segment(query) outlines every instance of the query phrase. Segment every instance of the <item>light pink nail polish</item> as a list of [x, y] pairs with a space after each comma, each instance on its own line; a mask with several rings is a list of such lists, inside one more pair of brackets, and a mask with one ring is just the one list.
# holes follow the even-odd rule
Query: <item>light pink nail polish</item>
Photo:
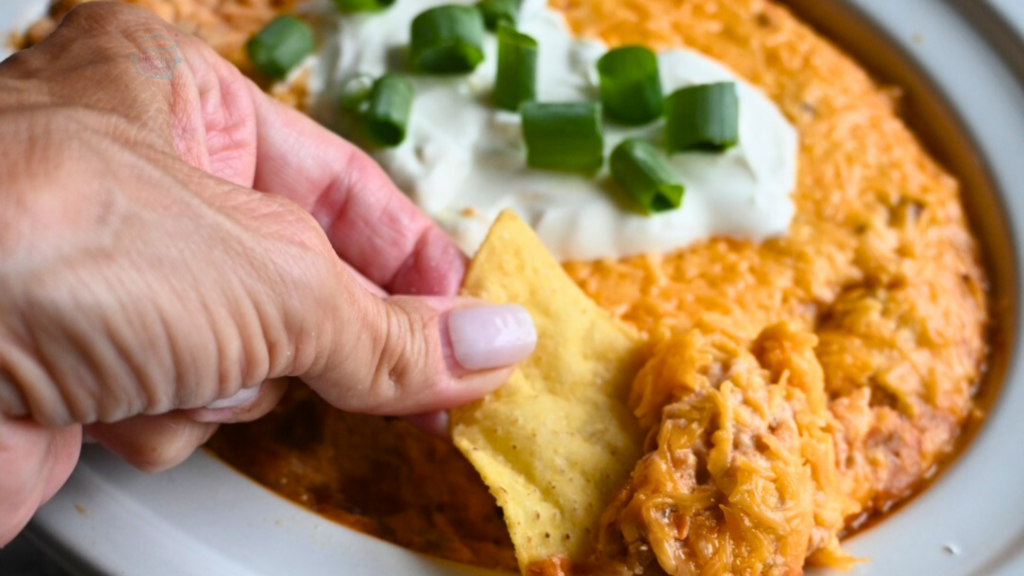
[[229, 409], [242, 407], [251, 402], [258, 396], [261, 389], [261, 386], [250, 388], [244, 388], [240, 390], [232, 396], [215, 401], [207, 406], [208, 409]]
[[524, 360], [536, 348], [537, 334], [531, 317], [525, 309], [517, 305], [485, 306], [452, 310], [448, 316], [448, 329], [454, 358], [463, 368], [473, 371], [504, 367]]

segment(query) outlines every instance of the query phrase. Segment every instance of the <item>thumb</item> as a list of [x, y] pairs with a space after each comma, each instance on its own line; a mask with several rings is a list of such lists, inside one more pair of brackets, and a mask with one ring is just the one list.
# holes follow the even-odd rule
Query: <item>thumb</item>
[[401, 416], [451, 408], [479, 398], [500, 386], [511, 374], [514, 364], [526, 358], [536, 346], [536, 331], [528, 311], [517, 305], [493, 306], [473, 299], [437, 297], [379, 297], [361, 289], [356, 298], [345, 303], [342, 317], [333, 325], [340, 327], [328, 338], [321, 357], [302, 378], [327, 401], [344, 410]]

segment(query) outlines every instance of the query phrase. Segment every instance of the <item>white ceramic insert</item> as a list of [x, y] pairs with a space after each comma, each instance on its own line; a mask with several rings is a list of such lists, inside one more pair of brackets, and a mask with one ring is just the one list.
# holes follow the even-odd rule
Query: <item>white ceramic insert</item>
[[[1024, 0], [791, 0], [813, 14], [820, 27], [838, 38], [873, 25], [877, 42], [859, 42], [855, 52], [883, 77], [892, 75], [908, 88], [908, 104], [935, 151], [965, 179], [969, 214], [991, 261], [996, 296], [1008, 303], [1001, 332], [1001, 353], [994, 357], [993, 376], [1005, 382], [1000, 400], [968, 451], [925, 492], [887, 520], [846, 542], [853, 553], [873, 559], [849, 573], [858, 576], [1016, 576], [1024, 574], [1024, 395], [1017, 305], [1021, 298], [1017, 280], [1024, 248]], [[363, 535], [323, 519], [267, 491], [203, 452], [173, 471], [155, 476], [140, 474], [100, 449], [89, 447], [69, 483], [34, 519], [29, 533], [80, 574], [165, 576], [190, 575], [241, 576], [270, 575], [374, 576], [412, 574], [463, 576], [485, 572], [429, 558]], [[0, 0], [0, 31], [23, 27], [45, 9], [40, 1]], [[953, 111], [953, 120], [932, 121], [946, 105]], [[986, 174], [999, 192], [994, 195], [984, 191]], [[974, 143], [959, 142], [967, 135]]]

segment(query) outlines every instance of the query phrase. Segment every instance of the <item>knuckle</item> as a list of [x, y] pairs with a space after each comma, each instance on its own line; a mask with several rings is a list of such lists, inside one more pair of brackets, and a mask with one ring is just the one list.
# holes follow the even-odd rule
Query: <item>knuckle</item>
[[[173, 38], [185, 36], [148, 10], [130, 3], [84, 2], [70, 10], [50, 37], [35, 50], [25, 52], [18, 66], [20, 76], [37, 82], [46, 79], [46, 100], [59, 103], [79, 103], [93, 110], [101, 110], [116, 116], [151, 119], [155, 110], [164, 110], [171, 91], [181, 83], [164, 84], [140, 81], [140, 73], [130, 57], [144, 46], [147, 40], [158, 34]], [[80, 87], [94, 81], [98, 77], [103, 77], [104, 89], [83, 91]]]
[[403, 381], [401, 370], [404, 342], [408, 341], [411, 331], [410, 320], [407, 314], [392, 306], [382, 306], [379, 313], [381, 329], [375, 335], [373, 346], [371, 386], [369, 390], [368, 399], [374, 407], [375, 411], [388, 406], [400, 393]]
[[283, 225], [282, 229], [287, 239], [300, 248], [317, 257], [336, 259], [337, 257], [325, 233], [317, 221], [311, 214], [294, 203], [283, 198], [273, 197], [277, 203], [278, 219]]
[[380, 331], [374, 346], [374, 369], [370, 396], [374, 404], [372, 408], [373, 412], [386, 412], [410, 403], [444, 386], [447, 379], [447, 373], [440, 359], [440, 349], [437, 325], [440, 314], [431, 307], [407, 298], [393, 298], [382, 309], [384, 329]]
[[262, 377], [306, 372], [316, 361], [316, 342], [311, 340], [326, 338], [338, 328], [329, 323], [339, 317], [338, 308], [343, 304], [339, 286], [340, 262], [324, 233], [309, 214], [288, 201], [277, 201], [274, 209], [273, 228], [263, 228], [278, 236], [271, 249], [276, 257], [262, 261], [273, 269], [266, 274], [276, 279], [276, 294], [286, 295], [280, 301], [280, 319], [275, 318], [274, 326], [279, 326], [288, 342], [286, 346], [274, 347], [267, 371]]
[[[271, 249], [277, 254], [278, 272], [285, 289], [296, 290], [308, 297], [316, 297], [318, 303], [330, 296], [335, 296], [336, 292], [329, 290], [333, 286], [338, 263], [338, 258], [325, 234], [310, 214], [292, 202], [276, 196], [262, 195], [254, 199], [258, 206], [250, 209], [257, 221], [255, 227], [262, 237], [273, 243]], [[311, 288], [320, 292], [310, 293]]]
[[113, 26], [118, 27], [136, 22], [157, 21], [156, 17], [149, 11], [130, 4], [107, 2], [85, 2], [77, 5], [68, 12], [62, 21], [61, 26], [78, 31], [107, 31]]

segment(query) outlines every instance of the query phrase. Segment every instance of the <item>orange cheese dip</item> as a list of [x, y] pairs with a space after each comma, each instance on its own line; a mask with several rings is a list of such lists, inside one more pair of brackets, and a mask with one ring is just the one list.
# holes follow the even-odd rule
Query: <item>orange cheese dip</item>
[[[787, 236], [759, 244], [718, 238], [675, 253], [566, 265], [567, 272], [598, 304], [652, 338], [653, 358], [634, 384], [632, 406], [649, 434], [648, 453], [603, 517], [596, 556], [589, 567], [555, 559], [530, 571], [545, 574], [602, 570], [607, 573], [800, 574], [805, 561], [841, 567], [851, 564], [836, 542], [845, 525], [884, 511], [913, 494], [955, 448], [966, 423], [979, 414], [974, 397], [986, 354], [987, 299], [985, 275], [961, 206], [957, 182], [935, 162], [898, 117], [893, 92], [879, 87], [858, 65], [783, 8], [767, 0], [551, 0], [580, 35], [600, 38], [612, 45], [638, 43], [658, 48], [687, 45], [720, 60], [771, 96], [799, 132], [801, 147], [795, 218]], [[275, 491], [340, 522], [415, 550], [485, 567], [514, 570], [516, 565], [501, 513], [474, 470], [448, 442], [423, 435], [402, 421], [338, 413], [296, 385], [279, 408], [262, 422], [225, 428], [210, 444], [222, 458]], [[295, 3], [288, 0], [132, 0], [199, 35], [244, 68], [243, 42], [276, 13]], [[33, 28], [28, 41], [38, 40], [54, 26], [51, 20]], [[63, 0], [57, 13], [82, 0]]]
[[566, 269], [599, 304], [652, 335], [688, 329], [709, 314], [725, 317], [730, 328], [751, 340], [775, 321], [790, 320], [818, 337], [815, 354], [823, 369], [830, 410], [843, 426], [837, 437], [838, 464], [847, 490], [868, 512], [905, 496], [952, 447], [963, 423], [974, 407], [973, 394], [986, 354], [987, 303], [984, 273], [960, 203], [957, 182], [932, 160], [898, 117], [890, 93], [877, 87], [863, 70], [784, 9], [764, 0], [558, 0], [579, 34], [599, 36], [612, 44], [642, 42], [666, 45], [683, 43], [716, 57], [767, 92], [799, 130], [801, 144], [800, 169], [794, 199], [798, 209], [788, 236], [759, 245], [719, 239], [670, 255], [570, 265]]
[[[691, 0], [687, 1], [555, 0], [580, 35], [600, 37], [610, 44], [687, 45], [717, 58], [763, 89], [798, 128], [801, 146], [796, 215], [787, 236], [760, 245], [719, 239], [670, 255], [567, 265], [568, 272], [600, 305], [659, 340], [669, 340], [656, 360], [674, 364], [652, 383], [642, 373], [634, 387], [634, 407], [658, 435], [632, 480], [606, 514], [598, 556], [633, 573], [659, 568], [670, 574], [800, 574], [806, 554], [811, 562], [844, 568], [851, 562], [833, 544], [836, 517], [851, 520], [881, 511], [909, 495], [951, 450], [975, 407], [973, 397], [986, 353], [987, 306], [984, 274], [960, 204], [958, 184], [935, 163], [896, 115], [894, 99], [852, 61], [781, 7], [758, 0]], [[771, 407], [740, 422], [735, 418], [760, 402], [750, 394], [787, 393], [794, 383], [801, 392], [784, 415]], [[818, 490], [811, 503], [785, 493], [806, 474], [784, 468], [800, 449]], [[828, 405], [819, 428], [809, 431], [804, 425], [815, 414], [807, 403], [820, 389]], [[707, 350], [678, 349], [681, 337], [719, 342]], [[761, 389], [732, 386], [766, 372], [772, 385]], [[788, 351], [780, 358], [763, 357], [765, 340]], [[681, 374], [703, 369], [697, 384], [677, 382]], [[832, 436], [832, 444], [813, 441], [824, 433]]]

